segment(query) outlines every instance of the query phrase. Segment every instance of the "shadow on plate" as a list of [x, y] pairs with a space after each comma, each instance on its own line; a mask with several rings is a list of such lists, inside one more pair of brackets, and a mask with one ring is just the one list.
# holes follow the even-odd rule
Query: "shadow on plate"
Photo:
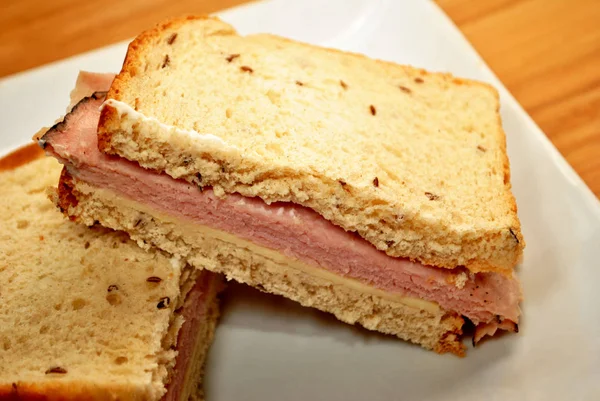
[[[291, 390], [300, 387], [308, 390], [301, 395], [311, 399], [321, 399], [323, 394], [336, 394], [337, 399], [363, 399], [371, 394], [378, 394], [390, 400], [398, 389], [410, 389], [407, 394], [419, 394], [420, 399], [445, 399], [448, 394], [460, 394], [460, 388], [472, 386], [473, 381], [488, 380], [506, 367], [506, 361], [517, 349], [515, 336], [504, 336], [488, 340], [474, 349], [468, 344], [467, 358], [459, 358], [452, 355], [441, 356], [396, 338], [338, 321], [334, 316], [311, 308], [306, 308], [282, 297], [263, 293], [244, 285], [231, 282], [223, 297], [223, 312], [219, 330], [224, 336], [217, 335], [211, 360], [213, 371], [210, 386], [214, 386], [233, 372], [244, 372], [243, 377], [238, 377], [240, 389], [229, 388], [231, 396], [242, 394], [246, 381], [258, 387], [269, 386], [275, 381], [278, 387]], [[343, 383], [355, 383], [352, 391]], [[260, 370], [254, 371], [251, 366], [261, 366]], [[265, 337], [265, 342], [256, 340]]]

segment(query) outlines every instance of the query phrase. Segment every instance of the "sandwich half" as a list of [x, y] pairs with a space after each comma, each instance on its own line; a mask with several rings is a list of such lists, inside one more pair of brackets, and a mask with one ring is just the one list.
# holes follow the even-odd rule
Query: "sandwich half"
[[400, 337], [441, 353], [463, 354], [462, 329], [466, 318], [476, 326], [475, 341], [500, 329], [517, 332], [521, 289], [513, 270], [522, 255], [524, 243], [513, 197], [497, 92], [486, 84], [308, 45], [269, 35], [239, 36], [231, 26], [215, 18], [190, 17], [172, 20], [141, 34], [131, 43], [123, 66], [107, 93], [96, 93], [79, 103], [63, 121], [39, 138], [39, 144], [65, 165], [59, 188], [59, 204], [68, 216], [89, 225], [95, 222], [127, 232], [142, 246], [156, 246], [196, 266], [223, 273], [226, 277], [334, 314], [339, 320]]
[[90, 228], [68, 221], [47, 198], [46, 189], [56, 185], [62, 168], [56, 160], [45, 157], [37, 145], [33, 144], [0, 160], [0, 204], [2, 208], [0, 246], [0, 399], [19, 400], [197, 400], [202, 398], [201, 381], [204, 360], [213, 335], [218, 315], [217, 293], [223, 284], [219, 275], [193, 268], [176, 258], [157, 250], [143, 251], [127, 235], [98, 226]]

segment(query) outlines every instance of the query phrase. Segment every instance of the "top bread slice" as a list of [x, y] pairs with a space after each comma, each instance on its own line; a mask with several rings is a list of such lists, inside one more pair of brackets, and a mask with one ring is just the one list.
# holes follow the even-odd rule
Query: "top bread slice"
[[498, 93], [490, 85], [373, 59], [360, 55], [309, 45], [266, 34], [241, 36], [228, 24], [210, 16], [173, 19], [139, 35], [130, 45], [123, 67], [110, 89], [99, 123], [99, 145], [102, 151], [130, 159], [147, 168], [214, 189], [217, 194], [237, 192], [245, 196], [258, 196], [267, 202], [289, 201], [308, 206], [335, 224], [355, 232], [391, 256], [406, 257], [430, 265], [448, 268], [465, 266], [473, 272], [490, 271], [510, 273], [522, 253], [524, 245], [511, 185], [504, 133], [500, 122]]
[[[164, 393], [169, 368], [173, 367], [176, 353], [172, 348], [182, 318], [172, 313], [185, 298], [179, 284], [189, 273], [176, 261], [155, 250], [144, 251], [124, 234], [97, 227], [92, 229], [68, 221], [47, 198], [46, 189], [57, 184], [62, 167], [54, 158], [44, 158], [43, 153], [35, 143], [0, 161], [0, 221], [0, 339], [0, 399], [41, 400], [159, 400]], [[158, 308], [157, 304], [167, 296], [171, 302], [167, 308]]]

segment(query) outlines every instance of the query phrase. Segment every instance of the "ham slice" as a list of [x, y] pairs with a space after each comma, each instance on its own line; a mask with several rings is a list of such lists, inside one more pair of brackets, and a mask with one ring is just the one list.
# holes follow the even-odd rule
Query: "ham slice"
[[71, 175], [92, 185], [106, 189], [167, 214], [226, 232], [281, 253], [288, 257], [390, 293], [433, 301], [446, 310], [464, 315], [476, 324], [493, 322], [499, 316], [504, 320], [517, 322], [520, 312], [518, 305], [521, 298], [520, 287], [516, 278], [496, 273], [470, 273], [465, 268], [441, 269], [400, 258], [390, 257], [356, 235], [332, 224], [310, 209], [290, 203], [273, 203], [268, 205], [258, 198], [248, 198], [233, 194], [222, 198], [215, 196], [210, 188], [199, 188], [187, 182], [176, 180], [166, 175], [145, 170], [136, 164], [121, 158], [108, 156], [98, 151], [96, 129], [103, 95], [98, 94], [78, 104], [62, 123], [54, 127], [40, 141], [47, 151], [65, 163]]
[[178, 333], [176, 351], [178, 352], [170, 383], [167, 384], [167, 393], [163, 396], [162, 401], [180, 401], [185, 388], [185, 378], [187, 373], [195, 362], [193, 359], [193, 351], [198, 342], [206, 342], [210, 340], [200, 336], [206, 331], [201, 328], [207, 324], [209, 317], [208, 315], [210, 304], [207, 299], [210, 294], [214, 294], [216, 285], [220, 285], [220, 281], [217, 276], [205, 270], [197, 277], [194, 285], [187, 295], [181, 313], [184, 321]]
[[518, 332], [518, 324], [510, 320], [501, 320], [498, 318], [497, 320], [486, 323], [480, 323], [475, 329], [472, 342], [474, 346], [482, 339], [486, 336], [491, 336], [495, 335], [498, 330], [501, 330], [513, 332]]
[[71, 111], [74, 106], [82, 99], [85, 97], [91, 96], [95, 91], [108, 91], [115, 77], [115, 75], [111, 73], [94, 73], [83, 71], [81, 71], [78, 76], [75, 88], [70, 92], [70, 103], [67, 109], [67, 112]]

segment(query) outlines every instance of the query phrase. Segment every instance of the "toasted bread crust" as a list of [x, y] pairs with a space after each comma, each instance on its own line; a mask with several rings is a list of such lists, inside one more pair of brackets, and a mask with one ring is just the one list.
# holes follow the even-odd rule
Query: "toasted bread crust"
[[[58, 197], [56, 202], [58, 206], [63, 213], [70, 208], [77, 206], [77, 198], [72, 194], [73, 186], [74, 188], [73, 180], [71, 176], [68, 172], [66, 167], [63, 167], [59, 180], [57, 193]], [[72, 217], [68, 217], [72, 220], [76, 220]]]
[[[189, 15], [187, 16], [177, 17], [160, 23], [148, 30], [143, 32], [139, 35], [129, 44], [124, 63], [120, 72], [113, 81], [106, 98], [120, 100], [122, 91], [126, 88], [128, 79], [137, 75], [138, 69], [136, 58], [141, 54], [144, 47], [150, 44], [159, 37], [161, 33], [168, 29], [174, 29], [190, 21], [208, 19], [219, 20], [218, 18], [206, 15]], [[111, 133], [100, 129], [98, 133], [98, 147], [101, 151], [114, 154], [111, 150], [110, 143]], [[116, 117], [112, 108], [104, 107], [101, 113], [98, 127], [102, 127], [112, 120]]]
[[144, 401], [148, 399], [148, 394], [144, 394], [142, 391], [132, 392], [131, 386], [106, 386], [100, 387], [78, 382], [68, 381], [62, 381], [62, 378], [57, 378], [52, 381], [44, 381], [29, 383], [18, 382], [12, 383], [0, 384], [0, 400], [15, 401], [78, 401], [82, 400], [97, 401], [115, 400], [130, 401]]
[[[105, 130], [98, 130], [98, 146], [99, 150], [105, 153], [110, 154], [115, 154], [117, 153], [111, 150], [111, 146], [112, 132]], [[116, 111], [112, 108], [108, 107], [103, 107], [100, 115], [99, 126], [104, 126], [110, 124], [111, 121], [115, 121], [118, 119], [118, 115]], [[117, 80], [119, 76], [116, 77], [113, 86], [118, 85]], [[118, 88], [114, 90], [118, 95]], [[112, 87], [109, 93], [113, 92]]]
[[[105, 106], [102, 111], [99, 126], [99, 148], [105, 153], [118, 155], [137, 162], [146, 168], [167, 173], [197, 184], [197, 176], [202, 176], [202, 183], [227, 193], [237, 192], [248, 197], [258, 196], [268, 202], [291, 201], [313, 209], [329, 220], [349, 231], [355, 231], [380, 250], [394, 257], [404, 257], [429, 265], [446, 268], [464, 266], [472, 272], [498, 272], [509, 275], [520, 259], [525, 245], [517, 212], [516, 202], [511, 192], [509, 162], [506, 153], [506, 138], [500, 122], [498, 93], [488, 84], [454, 77], [449, 74], [433, 73], [380, 60], [370, 60], [383, 71], [402, 71], [421, 80], [429, 80], [448, 86], [481, 88], [492, 104], [489, 95], [493, 94], [496, 119], [488, 135], [495, 138], [493, 173], [504, 183], [494, 187], [501, 204], [496, 212], [487, 212], [480, 215], [495, 215], [491, 220], [482, 219], [474, 224], [466, 223], [459, 218], [456, 223], [449, 221], [469, 208], [453, 209], [456, 199], [449, 203], [448, 209], [439, 214], [445, 218], [433, 223], [424, 215], [420, 206], [436, 208], [445, 201], [429, 202], [412, 187], [399, 189], [412, 203], [399, 202], [396, 195], [360, 185], [343, 177], [335, 179], [322, 172], [292, 165], [278, 166], [254, 160], [247, 154], [234, 156], [195, 149], [184, 136], [180, 137], [171, 132], [161, 137], [161, 128], [151, 134], [144, 132], [144, 124], [134, 124], [130, 132], [121, 128], [125, 118], [113, 106]], [[122, 101], [139, 110], [124, 94], [132, 90], [131, 83], [143, 69], [143, 61], [153, 48], [165, 43], [185, 24], [203, 20], [211, 23], [208, 36], [238, 37], [233, 28], [215, 18], [202, 16], [188, 16], [167, 21], [141, 34], [130, 44], [123, 67], [111, 86], [107, 99]], [[308, 45], [301, 45], [309, 49], [347, 58], [349, 63], [367, 61], [365, 56], [332, 49], [323, 49]], [[281, 44], [298, 45], [295, 41], [282, 38], [276, 38]], [[272, 36], [263, 34], [260, 40], [271, 40]], [[377, 188], [386, 185], [379, 178]], [[371, 214], [359, 214], [368, 208]], [[470, 191], [470, 187], [456, 192]]]
[[0, 161], [0, 171], [12, 170], [44, 156], [44, 152], [35, 144], [33, 143], [17, 149], [1, 158]]

